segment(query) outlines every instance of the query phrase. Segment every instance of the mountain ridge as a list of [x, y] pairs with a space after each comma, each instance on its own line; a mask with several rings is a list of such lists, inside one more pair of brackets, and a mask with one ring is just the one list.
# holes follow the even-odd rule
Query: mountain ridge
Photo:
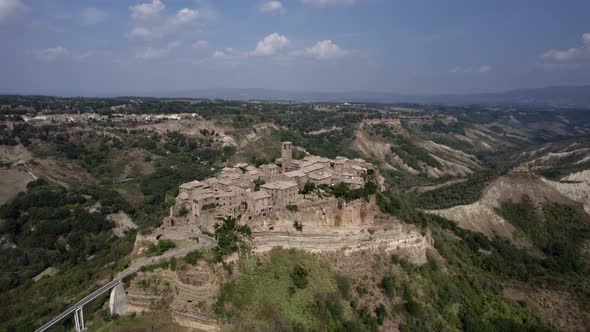
[[124, 97], [182, 98], [237, 100], [290, 101], [300, 102], [351, 103], [362, 103], [401, 104], [405, 103], [418, 104], [436, 104], [458, 106], [472, 105], [493, 106], [530, 106], [576, 108], [590, 108], [590, 85], [583, 85], [579, 86], [551, 86], [539, 88], [525, 88], [510, 90], [502, 92], [464, 94], [408, 94], [392, 92], [351, 91], [345, 92], [303, 91], [259, 88], [211, 88], [180, 91], [140, 92], [127, 91], [116, 93], [40, 93], [36, 92], [27, 94], [17, 93], [0, 93], [5, 96], [12, 95], [46, 96], [103, 98]]
[[491, 105], [540, 106], [563, 107], [577, 107], [590, 108], [590, 85], [582, 86], [552, 86], [540, 88], [525, 88], [492, 93], [458, 94], [439, 94], [431, 95], [405, 94], [393, 92], [379, 92], [357, 91], [342, 92], [302, 91], [292, 91], [275, 89], [255, 88], [214, 88], [198, 90], [163, 93], [157, 95], [163, 97], [185, 97], [236, 100], [284, 100], [306, 102], [340, 102], [363, 103], [408, 103], [433, 104], [466, 105], [470, 104]]

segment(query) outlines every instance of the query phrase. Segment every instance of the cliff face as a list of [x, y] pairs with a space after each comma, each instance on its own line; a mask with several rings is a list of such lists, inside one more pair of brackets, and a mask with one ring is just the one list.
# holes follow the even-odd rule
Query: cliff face
[[147, 311], [167, 309], [176, 323], [182, 326], [205, 331], [218, 331], [219, 329], [215, 316], [211, 309], [216, 297], [221, 281], [219, 272], [204, 262], [200, 262], [196, 267], [187, 266], [183, 269], [175, 271], [158, 269], [151, 272], [139, 272], [127, 288], [127, 314]]
[[311, 204], [304, 206], [297, 211], [280, 210], [270, 213], [266, 218], [255, 221], [251, 225], [253, 232], [252, 248], [254, 252], [259, 253], [268, 251], [274, 247], [295, 248], [316, 253], [340, 251], [346, 255], [355, 252], [365, 250], [376, 250], [395, 253], [417, 264], [423, 264], [426, 260], [426, 250], [432, 247], [432, 240], [428, 234], [423, 235], [415, 227], [403, 224], [389, 216], [384, 216], [379, 212], [374, 200], [367, 202], [363, 200], [359, 200], [346, 204], [339, 205], [338, 201], [334, 199], [317, 205]]
[[579, 172], [570, 174], [562, 178], [561, 181], [553, 181], [542, 178], [543, 181], [553, 187], [562, 194], [572, 200], [583, 204], [585, 212], [590, 215], [590, 170], [586, 170]]
[[368, 226], [374, 223], [376, 208], [374, 201], [357, 200], [349, 203], [332, 198], [333, 199], [324, 199], [317, 202], [306, 201], [298, 206], [297, 211], [291, 211], [284, 209], [271, 211], [266, 217], [258, 217], [247, 223], [255, 231], [262, 231], [266, 230], [283, 231], [296, 230], [293, 226], [294, 221], [314, 227], [332, 227], [336, 228], [354, 226]]

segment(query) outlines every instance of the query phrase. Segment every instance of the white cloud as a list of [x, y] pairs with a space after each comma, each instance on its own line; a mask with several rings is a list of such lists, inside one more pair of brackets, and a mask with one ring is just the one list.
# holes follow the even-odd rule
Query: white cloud
[[87, 51], [78, 55], [77, 54], [77, 59], [80, 60], [85, 60], [89, 58], [93, 57], [97, 54], [96, 53], [95, 51]]
[[106, 61], [112, 61], [115, 59], [112, 51], [104, 49], [96, 49], [92, 50], [88, 50], [80, 53], [74, 54], [73, 52], [69, 55], [78, 61], [83, 62], [99, 60]]
[[577, 59], [583, 56], [586, 51], [582, 48], [571, 48], [566, 50], [550, 50], [544, 53], [542, 56], [543, 59], [554, 61], [568, 61]]
[[346, 55], [347, 51], [344, 50], [330, 40], [323, 40], [318, 42], [311, 47], [304, 50], [305, 55], [313, 57], [317, 59], [331, 59], [341, 57]]
[[224, 55], [226, 55], [224, 51], [221, 51], [217, 50], [219, 51], [214, 51], [212, 55], [212, 57], [217, 58], [221, 58], [226, 56]]
[[259, 6], [259, 10], [264, 13], [267, 13], [275, 15], [276, 14], [284, 14], [286, 13], [286, 9], [280, 1], [270, 1], [264, 3]]
[[130, 6], [129, 9], [131, 12], [131, 18], [138, 20], [146, 20], [153, 19], [159, 16], [165, 9], [165, 5], [159, 0], [152, 0], [152, 3], [144, 3], [134, 6]]
[[181, 46], [183, 44], [179, 41], [173, 41], [168, 44], [166, 48], [157, 48], [149, 47], [143, 51], [137, 54], [137, 58], [145, 60], [151, 60], [160, 59], [166, 57], [170, 54], [172, 50]]
[[323, 8], [328, 7], [345, 6], [349, 6], [353, 5], [358, 1], [356, 0], [302, 0], [304, 4]]
[[192, 44], [192, 48], [196, 50], [203, 50], [208, 49], [209, 45], [208, 41], [204, 40], [199, 40]]
[[146, 60], [150, 60], [162, 58], [168, 55], [169, 54], [169, 50], [165, 48], [154, 48], [150, 47], [148, 48], [142, 52], [137, 54], [138, 58]]
[[545, 62], [545, 65], [549, 65], [550, 62], [554, 65], [569, 63], [567, 64], [578, 63], [590, 60], [590, 33], [584, 33], [582, 36], [582, 45], [563, 50], [558, 50], [552, 49], [544, 53], [541, 57]]
[[264, 39], [258, 42], [255, 50], [251, 55], [262, 56], [275, 55], [279, 51], [285, 48], [289, 45], [289, 40], [286, 36], [276, 33], [272, 33], [264, 38]]
[[82, 24], [88, 25], [92, 25], [100, 23], [104, 21], [109, 17], [108, 13], [99, 9], [90, 7], [92, 8], [86, 8], [81, 11], [80, 16], [80, 20]]
[[162, 30], [152, 29], [144, 27], [134, 27], [127, 35], [128, 38], [133, 39], [149, 40], [153, 40], [161, 38], [164, 34]]
[[182, 42], [178, 41], [173, 41], [168, 44], [168, 49], [177, 48], [181, 46], [182, 44]]
[[222, 50], [216, 50], [211, 54], [211, 58], [214, 60], [220, 61], [225, 64], [239, 64], [240, 60], [249, 56], [249, 54], [245, 52], [240, 51], [229, 47]]
[[33, 53], [39, 60], [48, 61], [53, 61], [59, 58], [68, 56], [69, 55], [69, 51], [65, 48], [61, 46], [56, 46], [58, 47], [51, 48], [34, 50]]
[[176, 22], [179, 24], [185, 24], [193, 22], [200, 17], [200, 13], [198, 11], [187, 8], [182, 8], [184, 9], [179, 10], [176, 15]]
[[489, 65], [484, 65], [480, 66], [477, 70], [477, 72], [482, 73], [487, 73], [491, 71], [492, 69], [493, 68]]
[[460, 67], [460, 66], [449, 69], [449, 73], [458, 74], [484, 74], [488, 73], [492, 71], [492, 66], [488, 65], [483, 64], [485, 65], [476, 66]]
[[1, 22], [9, 17], [19, 10], [24, 8], [25, 7], [21, 0], [0, 0], [0, 22]]
[[[325, 40], [319, 41], [311, 47], [303, 49], [296, 49], [286, 52], [291, 42], [287, 37], [278, 33], [272, 33], [258, 42], [254, 51], [246, 52], [227, 47], [223, 50], [217, 50], [211, 53], [212, 58], [235, 61], [239, 59], [264, 56], [276, 56], [284, 60], [294, 60], [297, 58], [305, 57], [324, 60], [338, 58], [346, 55], [350, 52], [343, 49], [330, 40]], [[200, 45], [196, 47], [192, 47], [198, 49]]]
[[131, 18], [135, 20], [135, 24], [126, 35], [128, 38], [147, 41], [157, 40], [176, 33], [180, 31], [184, 28], [191, 25], [197, 24], [199, 20], [205, 16], [198, 10], [187, 8], [183, 8], [179, 10], [173, 15], [167, 15], [165, 12], [165, 5], [159, 0], [154, 0], [150, 3], [146, 3], [139, 5], [129, 7]]

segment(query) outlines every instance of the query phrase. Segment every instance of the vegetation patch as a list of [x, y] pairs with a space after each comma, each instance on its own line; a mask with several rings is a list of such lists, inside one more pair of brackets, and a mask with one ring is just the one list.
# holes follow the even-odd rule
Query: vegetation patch
[[[579, 256], [573, 252], [575, 243], [587, 237], [587, 217], [582, 218], [575, 209], [553, 205], [544, 209], [549, 218], [557, 218], [547, 223], [554, 223], [558, 220], [565, 230], [557, 230], [548, 225], [546, 230], [529, 230], [531, 238], [544, 237], [546, 233], [553, 234], [556, 238], [549, 241], [548, 256], [544, 258], [535, 257], [523, 250], [515, 247], [509, 240], [497, 237], [490, 239], [480, 233], [467, 230], [460, 227], [454, 222], [438, 216], [427, 214], [416, 209], [414, 203], [403, 194], [392, 190], [377, 195], [377, 203], [383, 212], [391, 214], [406, 222], [414, 224], [423, 229], [431, 228], [437, 251], [450, 265], [455, 267], [459, 273], [489, 280], [516, 280], [540, 287], [552, 286], [561, 289], [566, 289], [576, 296], [582, 306], [588, 309], [587, 304], [590, 297], [590, 279], [587, 273], [588, 267], [579, 265]], [[527, 219], [522, 223], [532, 223], [532, 214], [529, 206], [512, 208], [511, 214], [522, 216]], [[574, 244], [566, 244], [560, 241], [569, 235]], [[551, 256], [552, 253], [562, 254], [562, 256]], [[563, 261], [557, 261], [556, 257], [563, 257]], [[574, 226], [574, 219], [579, 225]], [[586, 223], [580, 226], [580, 221]], [[571, 232], [578, 232], [575, 236]], [[546, 227], [537, 225], [533, 227]]]
[[[65, 264], [72, 265], [83, 263], [89, 259], [107, 255], [111, 247], [118, 241], [112, 232], [114, 225], [106, 218], [107, 214], [123, 211], [129, 213], [134, 212], [128, 203], [122, 199], [117, 192], [98, 187], [81, 187], [69, 190], [63, 187], [50, 183], [42, 179], [27, 184], [28, 190], [0, 207], [0, 233], [15, 243], [17, 247], [2, 246], [0, 250], [0, 291], [5, 291], [19, 285], [50, 266]], [[93, 210], [97, 205], [99, 201], [101, 206]]]
[[217, 246], [213, 248], [214, 252], [216, 255], [216, 261], [221, 261], [223, 257], [238, 251], [241, 248], [246, 249], [245, 243], [240, 239], [251, 235], [251, 231], [248, 225], [239, 225], [234, 217], [229, 216], [224, 218], [220, 218], [218, 223], [215, 224], [214, 228], [215, 230], [214, 235], [217, 242]]
[[481, 198], [482, 192], [489, 183], [505, 172], [503, 169], [491, 170], [477, 173], [469, 177], [466, 181], [444, 186], [439, 188], [421, 193], [415, 197], [418, 207], [426, 209], [443, 209], [452, 207], [458, 205], [465, 205], [474, 203]]
[[157, 244], [150, 244], [146, 253], [148, 257], [149, 256], [157, 256], [161, 255], [165, 252], [176, 247], [176, 245], [173, 241], [166, 239], [161, 239], [163, 240], [158, 240]]
[[580, 253], [582, 243], [590, 238], [590, 219], [584, 211], [579, 207], [570, 206], [561, 204], [547, 204], [538, 212], [535, 205], [528, 197], [524, 197], [521, 202], [517, 203], [506, 202], [498, 210], [499, 214], [511, 223], [548, 256], [545, 265], [554, 271], [583, 273], [587, 269], [584, 265]]
[[364, 318], [349, 306], [339, 289], [346, 289], [348, 293], [350, 286], [337, 285], [343, 283], [338, 281], [327, 264], [318, 260], [312, 255], [301, 251], [280, 249], [276, 248], [271, 251], [268, 261], [262, 261], [248, 256], [241, 258], [239, 277], [224, 285], [215, 307], [216, 313], [228, 324], [247, 330], [290, 330], [359, 331], [377, 330], [377, 319], [367, 310]]

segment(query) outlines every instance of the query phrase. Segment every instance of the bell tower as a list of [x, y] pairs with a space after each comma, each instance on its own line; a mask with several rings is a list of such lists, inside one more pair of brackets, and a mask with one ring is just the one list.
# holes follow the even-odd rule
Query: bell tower
[[281, 156], [282, 166], [282, 172], [284, 173], [292, 161], [292, 143], [287, 141], [282, 143], [282, 152]]

